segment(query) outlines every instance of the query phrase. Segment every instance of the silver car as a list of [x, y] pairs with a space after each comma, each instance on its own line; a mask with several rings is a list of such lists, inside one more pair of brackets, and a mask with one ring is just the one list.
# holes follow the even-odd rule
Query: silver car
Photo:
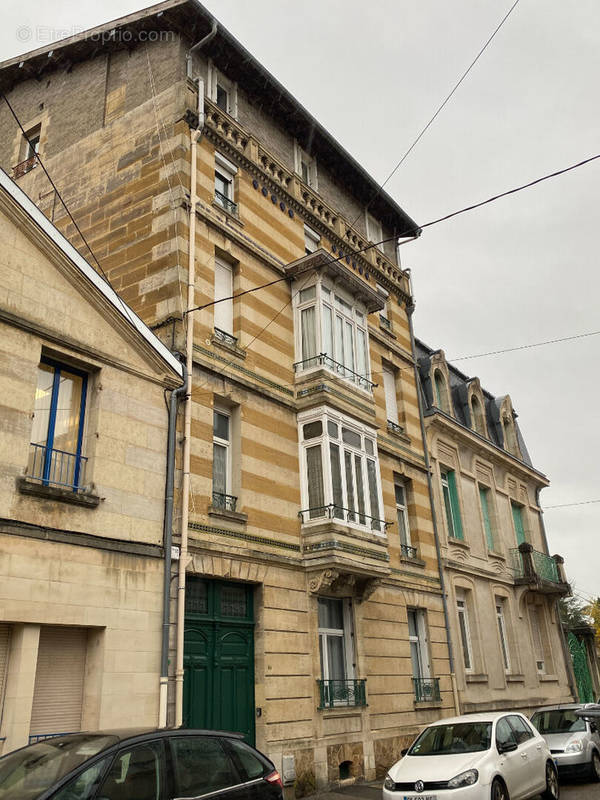
[[530, 717], [533, 724], [544, 738], [555, 760], [560, 776], [569, 776], [580, 775], [589, 776], [593, 780], [600, 781], [600, 736], [597, 722], [580, 718], [574, 711], [588, 708], [583, 704], [563, 704], [541, 708]]

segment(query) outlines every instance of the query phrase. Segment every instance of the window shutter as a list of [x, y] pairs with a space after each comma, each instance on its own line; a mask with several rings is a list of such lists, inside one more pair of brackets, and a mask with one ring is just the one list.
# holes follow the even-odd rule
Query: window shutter
[[398, 423], [398, 411], [396, 389], [396, 382], [394, 373], [390, 370], [386, 368], [383, 368], [383, 378], [387, 419], [395, 423]]
[[87, 629], [78, 628], [42, 626], [40, 634], [30, 730], [30, 735], [41, 735], [52, 733], [75, 732], [81, 729], [84, 678], [86, 655]]
[[[216, 260], [215, 263], [215, 301], [232, 296], [233, 292], [233, 280], [232, 267], [226, 263]], [[223, 302], [216, 303], [214, 307], [214, 327], [229, 334], [233, 335], [233, 300], [230, 299]]]
[[456, 482], [455, 471], [448, 471], [447, 477], [454, 524], [454, 536], [458, 539], [464, 539], [463, 529], [460, 512], [460, 508]]
[[487, 498], [487, 494], [488, 490], [484, 487], [480, 487], [479, 490], [482, 513], [488, 548], [490, 551], [494, 551], [494, 539], [489, 514], [489, 510]]
[[511, 503], [512, 512], [516, 536], [518, 545], [525, 543], [526, 539], [523, 523], [522, 512], [521, 507]]

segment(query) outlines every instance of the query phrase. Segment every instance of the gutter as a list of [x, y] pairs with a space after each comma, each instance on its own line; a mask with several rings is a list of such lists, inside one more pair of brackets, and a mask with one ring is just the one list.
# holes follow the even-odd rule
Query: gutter
[[[431, 470], [424, 418], [421, 388], [417, 360], [413, 322], [414, 300], [407, 308], [413, 364], [418, 403], [420, 424], [423, 446], [432, 519], [437, 560], [441, 591], [445, 628], [448, 648], [449, 666], [454, 704], [454, 708], [457, 715], [461, 714], [454, 662], [453, 648], [451, 639], [445, 582], [442, 564], [440, 542], [435, 510]], [[413, 297], [412, 280], [409, 270], [405, 270], [409, 275], [409, 281], [411, 298]]]

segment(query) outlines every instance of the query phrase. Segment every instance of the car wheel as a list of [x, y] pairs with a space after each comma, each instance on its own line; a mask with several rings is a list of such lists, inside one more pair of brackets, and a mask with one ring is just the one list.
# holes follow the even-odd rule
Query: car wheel
[[551, 763], [546, 763], [546, 787], [541, 797], [545, 800], [558, 800], [559, 796], [559, 787], [557, 771]]
[[510, 800], [508, 792], [503, 782], [496, 778], [492, 783], [491, 792], [491, 800]]
[[591, 776], [592, 780], [600, 781], [600, 756], [597, 751], [593, 751], [592, 756], [590, 771]]

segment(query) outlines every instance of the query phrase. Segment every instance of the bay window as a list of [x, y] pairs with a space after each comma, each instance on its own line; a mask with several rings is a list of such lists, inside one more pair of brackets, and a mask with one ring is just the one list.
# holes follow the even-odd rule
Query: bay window
[[316, 367], [325, 367], [344, 379], [354, 383], [363, 390], [371, 391], [373, 385], [370, 380], [366, 309], [325, 279], [321, 279], [312, 285], [301, 289], [295, 294], [296, 310], [296, 348], [299, 359], [294, 366], [297, 373]]
[[324, 518], [340, 519], [353, 526], [362, 527], [383, 533], [386, 525], [381, 518], [382, 501], [375, 431], [326, 407], [299, 415], [299, 435], [301, 451], [303, 511], [300, 512], [303, 523]]

